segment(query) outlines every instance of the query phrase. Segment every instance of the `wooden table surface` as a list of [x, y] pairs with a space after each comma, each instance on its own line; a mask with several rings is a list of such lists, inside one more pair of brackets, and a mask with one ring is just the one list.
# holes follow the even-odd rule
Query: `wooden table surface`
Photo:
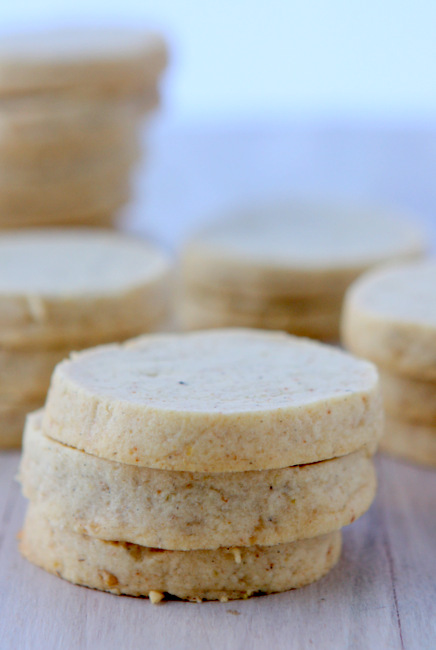
[[[195, 604], [172, 601], [153, 607], [147, 599], [118, 597], [71, 585], [27, 563], [17, 552], [16, 536], [22, 523], [25, 503], [15, 478], [20, 453], [0, 452], [0, 650], [189, 649], [267, 649], [370, 650], [403, 648], [421, 650], [436, 649], [436, 473], [384, 457], [377, 458], [379, 485], [377, 499], [367, 514], [344, 531], [344, 546], [340, 562], [330, 574], [317, 583], [297, 591], [233, 602]], [[174, 247], [185, 233], [206, 215], [237, 200], [291, 193], [339, 196], [399, 204], [421, 215], [434, 239], [436, 206], [436, 130], [298, 126], [234, 129], [160, 129], [154, 139], [155, 158], [146, 180], [138, 180], [138, 201], [132, 213], [132, 226]]]

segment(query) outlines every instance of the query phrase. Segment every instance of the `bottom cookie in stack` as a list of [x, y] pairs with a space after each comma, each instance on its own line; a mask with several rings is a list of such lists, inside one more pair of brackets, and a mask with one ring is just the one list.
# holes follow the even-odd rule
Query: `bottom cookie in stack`
[[146, 547], [126, 542], [105, 541], [54, 526], [50, 521], [38, 514], [37, 508], [31, 505], [28, 511], [21, 541], [21, 550], [24, 556], [35, 564], [74, 583], [118, 594], [137, 596], [148, 596], [153, 603], [163, 599], [165, 593], [190, 601], [217, 600], [224, 602], [233, 599], [246, 598], [258, 593], [274, 593], [304, 586], [322, 577], [335, 565], [340, 555], [341, 543], [341, 533], [337, 531], [316, 538], [277, 545], [222, 548], [211, 550], [177, 551]]
[[[365, 513], [375, 495], [376, 481], [372, 457], [379, 437], [382, 420], [376, 373], [371, 366], [334, 349], [284, 335], [241, 330], [223, 330], [193, 334], [148, 336], [120, 345], [105, 346], [79, 353], [56, 368], [44, 411], [28, 415], [19, 480], [30, 505], [21, 540], [21, 551], [32, 562], [75, 583], [117, 593], [148, 596], [156, 602], [166, 593], [189, 600], [246, 598], [254, 594], [282, 591], [308, 584], [328, 572], [340, 558], [341, 528]], [[265, 380], [253, 376], [254, 365]]]
[[346, 299], [343, 320], [343, 338], [346, 345], [351, 351], [369, 359], [379, 366], [381, 385], [385, 409], [387, 414], [385, 432], [380, 444], [382, 450], [405, 459], [436, 468], [436, 264], [432, 261], [401, 265], [366, 274], [350, 288]]

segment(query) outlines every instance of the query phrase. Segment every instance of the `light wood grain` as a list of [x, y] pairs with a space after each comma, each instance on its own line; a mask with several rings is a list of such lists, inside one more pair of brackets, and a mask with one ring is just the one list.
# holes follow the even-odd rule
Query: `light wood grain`
[[[381, 649], [434, 650], [436, 646], [436, 473], [384, 457], [378, 458], [379, 492], [371, 511], [345, 531], [342, 557], [337, 567], [321, 581], [298, 591], [224, 604], [214, 603], [193, 604], [171, 601], [154, 607], [145, 599], [118, 597], [71, 585], [27, 563], [18, 553], [16, 535], [22, 523], [25, 504], [14, 478], [19, 458], [18, 452], [0, 453], [0, 650], [55, 650], [218, 649], [376, 650]], [[138, 203], [131, 211], [131, 229], [145, 233], [173, 247], [198, 223], [221, 208], [240, 200], [291, 193], [336, 196], [392, 202], [422, 214], [434, 238], [436, 206], [436, 130], [402, 130], [300, 125], [276, 127], [162, 129], [156, 135], [148, 177], [138, 181]]]

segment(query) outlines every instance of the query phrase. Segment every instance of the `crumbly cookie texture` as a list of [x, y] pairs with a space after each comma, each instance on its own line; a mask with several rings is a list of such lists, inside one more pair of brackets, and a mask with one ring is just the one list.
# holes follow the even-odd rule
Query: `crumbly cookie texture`
[[314, 462], [347, 454], [377, 441], [382, 431], [383, 417], [377, 372], [372, 365], [331, 347], [283, 334], [249, 330], [214, 330], [189, 334], [145, 336], [121, 345], [104, 346], [78, 354], [58, 365], [53, 375], [43, 420], [43, 430], [46, 435], [66, 444], [104, 458], [159, 469], [211, 472], [222, 472], [278, 468]]
[[436, 467], [436, 426], [429, 426], [413, 423], [389, 416], [386, 419], [386, 431], [380, 443], [380, 449], [385, 452], [419, 464]]
[[74, 583], [118, 594], [128, 594], [134, 596], [149, 596], [156, 601], [156, 594], [167, 593], [190, 601], [211, 600], [228, 600], [248, 597], [256, 594], [279, 592], [307, 585], [325, 575], [336, 563], [340, 555], [341, 533], [335, 532], [319, 537], [287, 544], [190, 551], [169, 551], [119, 542], [109, 542], [75, 533], [67, 529], [54, 526], [38, 512], [38, 508], [30, 504], [21, 538], [20, 549], [24, 556], [33, 563]]
[[348, 525], [366, 511], [375, 496], [376, 478], [372, 461], [366, 450], [315, 464], [274, 470], [210, 474], [150, 469], [108, 461], [64, 445], [44, 436], [40, 428], [42, 412], [29, 415], [26, 425], [20, 474], [24, 495], [37, 504], [41, 512], [52, 522], [100, 539], [126, 541], [142, 545], [176, 550], [213, 549], [225, 546], [272, 545], [321, 535]]
[[380, 379], [382, 390], [384, 404], [386, 412], [395, 418], [402, 419], [408, 422], [412, 422], [429, 426], [436, 426], [436, 381], [422, 381], [395, 374], [379, 367]]
[[356, 354], [368, 358], [393, 372], [422, 380], [436, 380], [436, 263], [431, 260], [394, 266], [374, 271], [365, 275], [354, 284], [347, 293], [343, 316], [343, 340], [347, 348]]
[[0, 236], [0, 341], [7, 346], [19, 346], [23, 340], [29, 345], [52, 339], [52, 345], [62, 344], [62, 340], [79, 334], [92, 340], [107, 331], [114, 336], [126, 330], [137, 333], [166, 308], [168, 296], [171, 266], [168, 257], [156, 248], [140, 240], [115, 233], [92, 230], [41, 230], [7, 233]]
[[378, 209], [343, 205], [326, 205], [293, 201], [294, 203], [253, 206], [227, 219], [222, 218], [202, 230], [186, 244], [182, 257], [182, 271], [185, 284], [191, 286], [199, 282], [207, 286], [258, 295], [305, 295], [344, 291], [355, 278], [373, 265], [390, 260], [409, 258], [422, 255], [426, 248], [423, 234], [415, 225], [395, 214]]

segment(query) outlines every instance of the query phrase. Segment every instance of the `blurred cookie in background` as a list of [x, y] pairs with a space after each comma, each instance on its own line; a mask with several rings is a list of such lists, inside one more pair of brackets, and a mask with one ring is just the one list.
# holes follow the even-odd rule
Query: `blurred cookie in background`
[[183, 328], [190, 329], [226, 326], [243, 326], [270, 329], [282, 329], [298, 335], [333, 341], [338, 340], [342, 300], [347, 287], [364, 271], [382, 262], [420, 257], [426, 253], [426, 239], [419, 226], [395, 212], [371, 207], [296, 201], [250, 207], [215, 221], [193, 236], [184, 246], [181, 258], [182, 287], [179, 302], [179, 317]]
[[419, 262], [390, 266], [366, 274], [350, 287], [345, 299], [342, 327], [342, 338], [345, 346], [356, 354], [371, 360], [378, 365], [387, 419], [385, 435], [381, 443], [381, 449], [389, 453], [418, 463], [436, 467], [436, 261], [432, 259]]
[[171, 272], [171, 262], [164, 252], [142, 240], [103, 230], [51, 230], [39, 229], [31, 231], [9, 232], [0, 237], [0, 447], [20, 445], [25, 414], [43, 404], [53, 368], [72, 351], [114, 341], [121, 341], [145, 332], [157, 331], [166, 324], [169, 307]]
[[120, 210], [131, 198], [130, 177], [142, 154], [141, 142], [148, 119], [160, 105], [159, 81], [167, 63], [167, 50], [163, 37], [153, 32], [125, 29], [79, 29], [23, 34], [4, 38], [0, 45], [0, 229], [46, 225], [113, 226]]

